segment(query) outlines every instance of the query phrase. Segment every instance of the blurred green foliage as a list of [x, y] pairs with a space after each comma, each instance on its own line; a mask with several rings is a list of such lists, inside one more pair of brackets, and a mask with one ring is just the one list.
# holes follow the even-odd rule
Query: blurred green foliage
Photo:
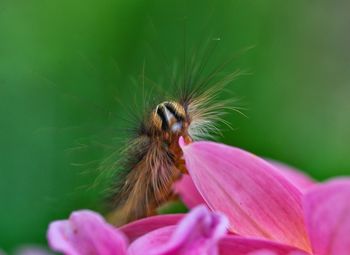
[[83, 208], [100, 209], [101, 189], [91, 187], [97, 175], [98, 162], [117, 146], [125, 110], [121, 105], [130, 106], [141, 87], [133, 83], [144, 66], [148, 77], [159, 82], [165, 89], [168, 85], [160, 80], [166, 75], [162, 66], [175, 60], [182, 60], [184, 45], [199, 45], [210, 37], [221, 38], [212, 63], [226, 60], [227, 56], [248, 46], [255, 47], [234, 61], [228, 68], [249, 70], [251, 75], [241, 77], [229, 89], [239, 96], [248, 109], [245, 113], [248, 119], [233, 113], [226, 117], [236, 130], [225, 130], [221, 141], [246, 149], [260, 155], [283, 161], [304, 170], [318, 180], [350, 173], [350, 71], [349, 2], [344, 0], [330, 1], [287, 1], [267, 0], [245, 1], [238, 0], [216, 1], [122, 1], [108, 0], [96, 1], [0, 0], [0, 179], [0, 246], [8, 250], [25, 243], [45, 243], [45, 232], [50, 221], [67, 217], [72, 210]]

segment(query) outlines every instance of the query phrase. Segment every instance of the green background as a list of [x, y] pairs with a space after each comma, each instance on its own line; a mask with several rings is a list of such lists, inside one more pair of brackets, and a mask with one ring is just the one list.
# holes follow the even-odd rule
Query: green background
[[[128, 1], [104, 0], [98, 1], [0, 0], [0, 247], [8, 251], [22, 244], [45, 243], [45, 233], [49, 222], [55, 219], [66, 218], [72, 210], [83, 208], [100, 209], [101, 185], [94, 186], [99, 162], [119, 146], [123, 135], [119, 128], [124, 125], [125, 108], [133, 108], [139, 101], [140, 87], [136, 82], [144, 64], [147, 77], [157, 82], [167, 90], [169, 86], [163, 66], [172, 64], [175, 59], [181, 64], [185, 44], [189, 55], [192, 49], [212, 38], [221, 39], [209, 65], [214, 65], [248, 46], [255, 46], [234, 60], [225, 70], [232, 71], [238, 68], [249, 71], [250, 75], [242, 76], [227, 88], [240, 98], [248, 118], [232, 113], [225, 118], [234, 126], [234, 131], [225, 128], [220, 141], [243, 148], [263, 156], [280, 160], [304, 170], [318, 180], [350, 173], [350, 71], [349, 1], [303, 1], [252, 0], [212, 1]], [[157, 91], [147, 83], [145, 89], [151, 94]]]

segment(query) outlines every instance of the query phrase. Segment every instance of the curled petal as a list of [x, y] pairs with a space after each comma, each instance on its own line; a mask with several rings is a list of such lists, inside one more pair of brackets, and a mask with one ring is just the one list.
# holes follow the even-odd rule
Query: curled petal
[[273, 242], [267, 240], [246, 238], [237, 236], [227, 236], [220, 240], [219, 245], [219, 254], [222, 255], [272, 255], [311, 255], [294, 247]]
[[276, 167], [277, 171], [288, 180], [303, 192], [314, 185], [314, 184], [317, 183], [304, 173], [300, 171], [293, 167], [292, 167], [280, 162], [272, 160], [268, 160], [269, 163]]
[[169, 226], [176, 225], [184, 216], [184, 214], [170, 214], [168, 215], [161, 215], [149, 217], [132, 222], [119, 228], [128, 238], [130, 242], [131, 242], [143, 235], [154, 230], [164, 227]]
[[346, 178], [342, 179], [336, 179], [323, 184], [318, 185], [308, 191], [305, 195], [304, 200], [305, 216], [310, 238], [313, 248], [314, 254], [321, 255], [346, 255], [350, 254], [350, 182], [350, 178]]
[[187, 168], [196, 187], [210, 208], [214, 211], [223, 212], [230, 220], [230, 230], [243, 236], [258, 237], [277, 241], [309, 251], [310, 247], [304, 223], [301, 202], [301, 192], [293, 185], [278, 173], [273, 166], [264, 160], [248, 152], [232, 147], [212, 142], [196, 142], [186, 145], [180, 140]]
[[129, 248], [129, 255], [138, 255], [145, 254], [146, 250], [148, 255], [193, 255], [197, 254], [206, 255], [217, 255], [217, 243], [220, 238], [225, 235], [228, 222], [224, 216], [220, 214], [211, 212], [204, 206], [199, 206], [194, 209], [176, 226], [170, 226], [157, 229], [141, 237], [133, 242]]
[[104, 254], [105, 255], [125, 255], [127, 244], [126, 239], [123, 234], [112, 226], [105, 222], [103, 218], [98, 214], [87, 210], [73, 212], [67, 220], [56, 221], [50, 224], [48, 231], [48, 239], [50, 247], [55, 251], [68, 255]]
[[182, 200], [188, 208], [193, 208], [201, 204], [205, 204], [205, 202], [203, 198], [198, 191], [189, 175], [186, 174], [181, 177], [181, 179], [174, 184], [174, 192], [180, 195], [180, 196]]

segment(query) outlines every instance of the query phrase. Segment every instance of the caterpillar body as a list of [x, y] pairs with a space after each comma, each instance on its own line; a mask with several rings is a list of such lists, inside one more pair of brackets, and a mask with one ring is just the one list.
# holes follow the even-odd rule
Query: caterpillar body
[[233, 81], [242, 72], [238, 70], [218, 78], [218, 74], [222, 69], [224, 64], [213, 70], [210, 74], [201, 79], [200, 75], [194, 75], [199, 73], [201, 68], [192, 68], [192, 74], [183, 77], [173, 98], [154, 104], [149, 111], [145, 111], [133, 138], [129, 140], [123, 154], [125, 159], [122, 168], [122, 172], [117, 174], [109, 198], [112, 211], [108, 217], [111, 222], [117, 225], [125, 224], [131, 221], [155, 214], [156, 208], [176, 196], [172, 189], [174, 182], [180, 179], [182, 175], [187, 173], [181, 150], [178, 144], [178, 140], [182, 136], [186, 143], [211, 137], [213, 133], [219, 132], [217, 124], [221, 122], [227, 123], [222, 117], [228, 109], [240, 112], [237, 107], [232, 106], [235, 99], [219, 100], [218, 96], [227, 84]]

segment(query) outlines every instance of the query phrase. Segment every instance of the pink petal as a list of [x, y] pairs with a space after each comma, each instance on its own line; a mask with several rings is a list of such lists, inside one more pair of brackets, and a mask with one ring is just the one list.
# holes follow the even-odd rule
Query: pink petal
[[130, 242], [147, 233], [162, 227], [170, 226], [175, 225], [183, 218], [185, 214], [174, 214], [170, 215], [161, 215], [149, 217], [139, 220], [130, 223], [119, 228], [128, 238]]
[[105, 222], [105, 221], [99, 214], [86, 210], [73, 212], [67, 220], [56, 221], [50, 224], [48, 231], [48, 239], [50, 247], [57, 252], [61, 252], [67, 255], [84, 255], [88, 254], [119, 255], [125, 255], [126, 253], [127, 242], [123, 234], [112, 226]]
[[306, 221], [314, 253], [318, 255], [350, 255], [350, 178], [344, 178], [342, 179], [336, 179], [323, 184], [318, 185], [305, 194], [304, 203]]
[[271, 160], [268, 160], [269, 163], [276, 167], [277, 171], [290, 181], [292, 183], [303, 192], [314, 185], [315, 183], [317, 183], [304, 173], [292, 167], [280, 162]]
[[128, 250], [130, 255], [144, 255], [146, 250], [148, 255], [195, 255], [199, 254], [204, 255], [217, 255], [217, 243], [220, 238], [225, 235], [228, 222], [224, 216], [220, 214], [211, 212], [204, 206], [199, 206], [194, 209], [176, 226], [171, 226], [160, 228], [149, 233], [138, 239], [132, 243]]
[[[276, 171], [293, 184], [301, 191], [303, 192], [315, 184], [316, 182], [308, 176], [302, 172], [292, 167], [280, 162], [273, 160], [268, 160], [269, 163], [274, 166]], [[181, 179], [175, 183], [174, 188], [175, 193], [179, 194], [182, 200], [188, 208], [192, 208], [198, 205], [206, 203], [203, 198], [198, 191], [189, 175], [183, 175]]]
[[294, 247], [289, 246], [281, 244], [266, 240], [257, 239], [253, 239], [236, 236], [227, 236], [220, 240], [219, 245], [219, 254], [222, 255], [282, 255], [308, 255], [308, 254]]
[[182, 200], [188, 208], [193, 208], [198, 205], [206, 203], [198, 191], [189, 175], [186, 174], [181, 177], [181, 179], [174, 184], [174, 193], [179, 194]]
[[[300, 191], [304, 192], [305, 191], [316, 183], [316, 182], [304, 173], [297, 169], [280, 162], [273, 160], [268, 159], [268, 162], [275, 167], [275, 170], [285, 178], [297, 187]], [[189, 175], [183, 175], [181, 179], [174, 184], [174, 192], [180, 195], [182, 200], [188, 208], [192, 208], [198, 205], [206, 203], [203, 198], [198, 191]]]
[[230, 230], [243, 236], [258, 237], [277, 241], [306, 250], [311, 250], [306, 233], [301, 204], [301, 193], [297, 188], [276, 172], [275, 168], [264, 160], [248, 152], [232, 147], [212, 142], [196, 142], [186, 145], [180, 142], [188, 170], [196, 187], [210, 208], [214, 211], [219, 211], [228, 216], [230, 223]]

